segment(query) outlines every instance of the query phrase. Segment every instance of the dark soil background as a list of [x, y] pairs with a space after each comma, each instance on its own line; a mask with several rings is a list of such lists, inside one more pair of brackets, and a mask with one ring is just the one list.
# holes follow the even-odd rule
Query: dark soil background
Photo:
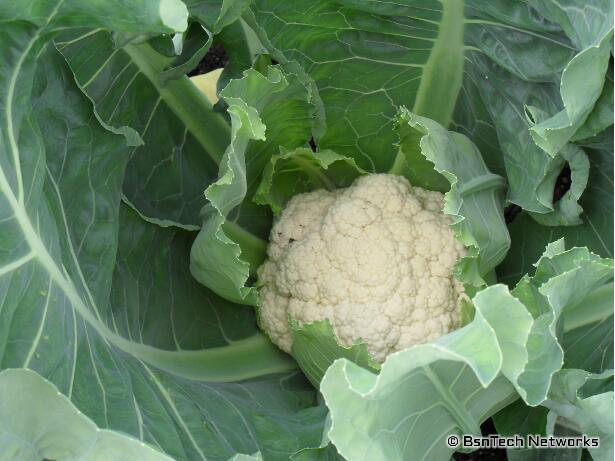
[[[554, 187], [553, 196], [553, 203], [555, 203], [562, 198], [565, 193], [570, 189], [571, 183], [571, 170], [569, 165], [567, 162], [566, 164], [558, 176]], [[504, 212], [506, 223], [508, 224], [513, 221], [522, 210], [518, 205], [512, 204], [506, 208]]]
[[[471, 453], [455, 453], [452, 458], [457, 461], [507, 461], [506, 450], [498, 449], [480, 449]], [[498, 434], [491, 419], [488, 419], [481, 427], [482, 436], [486, 436], [492, 434]]]
[[204, 58], [199, 62], [198, 66], [187, 74], [189, 76], [194, 76], [206, 73], [216, 69], [225, 67], [228, 63], [229, 60], [226, 52], [221, 44], [214, 43], [210, 48]]

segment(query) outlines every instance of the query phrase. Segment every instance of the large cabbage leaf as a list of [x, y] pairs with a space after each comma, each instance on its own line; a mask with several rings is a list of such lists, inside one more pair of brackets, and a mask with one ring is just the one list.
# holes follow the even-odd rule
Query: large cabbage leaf
[[[429, 117], [447, 127], [451, 126], [469, 136], [483, 154], [491, 171], [508, 174], [508, 200], [530, 211], [542, 214], [553, 212], [552, 184], [566, 161], [559, 152], [589, 116], [595, 105], [609, 105], [608, 84], [604, 85], [612, 39], [612, 1], [598, 0], [589, 3], [572, 0], [557, 6], [544, 6], [542, 2], [502, 1], [486, 2], [447, 0], [432, 0], [389, 2], [361, 2], [353, 0], [306, 1], [256, 0], [244, 16], [273, 56], [280, 61], [295, 59], [316, 84], [326, 120], [326, 130], [317, 134], [317, 145], [354, 158], [359, 166], [370, 171], [387, 171], [395, 160], [394, 118], [399, 106], [404, 105], [418, 115]], [[608, 116], [595, 117], [589, 137], [612, 123]], [[526, 106], [537, 107], [547, 115], [543, 121], [533, 121], [526, 116]], [[593, 81], [585, 82], [582, 76], [589, 66]], [[586, 25], [577, 32], [570, 21]], [[576, 217], [560, 216], [571, 225]], [[547, 140], [534, 144], [532, 136]]]
[[140, 212], [146, 218], [165, 221], [196, 229], [201, 223], [200, 210], [206, 203], [203, 194], [204, 187], [216, 178], [221, 158], [230, 138], [229, 126], [220, 115], [213, 112], [211, 103], [185, 77], [162, 84], [159, 77], [170, 59], [158, 53], [147, 44], [130, 43], [120, 48], [115, 46], [111, 33], [98, 29], [64, 31], [55, 41], [57, 47], [66, 58], [75, 74], [76, 81], [94, 103], [97, 115], [106, 125], [132, 132], [135, 139], [129, 138], [129, 144], [133, 144], [123, 184], [124, 199]]
[[[0, 433], [3, 459], [9, 459], [27, 461], [38, 461], [42, 459], [68, 459], [81, 461], [99, 459], [138, 459], [146, 461], [171, 461], [169, 457], [145, 445], [139, 440], [105, 429], [101, 430], [50, 383], [34, 372], [24, 369], [11, 369], [0, 372], [0, 413], [3, 423]], [[60, 426], [57, 421], [63, 421]]]
[[[40, 2], [35, 5], [42, 17], [25, 15], [33, 10], [2, 7], [4, 55], [9, 59], [0, 75], [2, 114], [2, 137], [0, 161], [0, 258], [1, 325], [0, 362], [3, 368], [29, 368], [48, 380], [99, 428], [127, 433], [176, 459], [227, 459], [235, 454], [260, 451], [272, 459], [286, 459], [298, 449], [320, 443], [324, 409], [316, 404], [314, 391], [296, 369], [296, 365], [257, 331], [253, 312], [222, 299], [190, 278], [188, 254], [197, 232], [174, 225], [174, 216], [148, 221], [122, 199], [122, 181], [133, 149], [126, 147], [127, 129], [117, 136], [100, 123], [90, 101], [82, 94], [65, 62], [49, 40], [56, 30], [70, 28], [77, 12], [82, 24], [129, 32], [134, 20], [134, 3], [122, 10], [116, 3]], [[186, 17], [181, 2], [143, 3], [138, 9], [144, 31], [163, 32], [183, 26], [163, 21], [171, 12]], [[56, 427], [53, 433], [62, 437], [51, 454], [70, 453], [70, 441], [86, 433], [89, 422], [83, 427]], [[12, 441], [11, 450], [38, 448], [37, 432], [31, 431]], [[29, 413], [13, 405], [14, 411]]]

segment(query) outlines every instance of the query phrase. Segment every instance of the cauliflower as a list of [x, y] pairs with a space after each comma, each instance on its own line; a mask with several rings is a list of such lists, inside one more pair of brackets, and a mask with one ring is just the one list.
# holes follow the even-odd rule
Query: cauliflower
[[442, 213], [444, 194], [411, 186], [404, 177], [386, 174], [373, 174], [358, 178], [350, 187], [332, 192], [319, 190], [294, 196], [274, 224], [271, 232], [267, 260], [258, 271], [261, 301], [259, 320], [261, 327], [282, 350], [290, 352], [293, 340], [289, 317], [302, 324], [328, 319], [342, 345], [350, 346], [360, 339], [365, 342], [373, 359], [380, 364], [392, 352], [437, 338], [457, 327], [460, 319], [458, 304], [464, 288], [451, 274], [457, 260], [465, 254], [465, 248], [456, 240], [450, 227], [450, 218]]

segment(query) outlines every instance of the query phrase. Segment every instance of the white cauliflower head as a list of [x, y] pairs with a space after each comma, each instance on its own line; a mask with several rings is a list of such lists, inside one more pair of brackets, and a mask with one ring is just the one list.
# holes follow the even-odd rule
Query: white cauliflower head
[[460, 316], [458, 303], [464, 287], [452, 277], [452, 270], [457, 260], [465, 254], [465, 248], [456, 240], [450, 227], [450, 218], [442, 213], [444, 194], [414, 187], [403, 177], [385, 174], [373, 174], [358, 178], [350, 187], [332, 192], [321, 190], [294, 196], [274, 224], [271, 232], [267, 260], [259, 270], [261, 306], [259, 312], [260, 325], [281, 349], [290, 352], [293, 338], [289, 323], [289, 317], [302, 324], [328, 319], [342, 345], [350, 346], [361, 338], [366, 344], [373, 359], [380, 363], [392, 352], [440, 337], [458, 326]]

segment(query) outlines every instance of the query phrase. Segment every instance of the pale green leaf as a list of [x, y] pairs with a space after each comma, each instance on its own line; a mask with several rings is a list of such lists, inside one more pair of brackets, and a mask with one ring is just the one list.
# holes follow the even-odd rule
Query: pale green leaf
[[[553, 204], [553, 211], [544, 214], [538, 213], [529, 213], [538, 223], [547, 226], [572, 226], [582, 224], [581, 214], [583, 209], [578, 202], [586, 188], [589, 175], [590, 163], [586, 155], [581, 148], [572, 144], [567, 144], [561, 151], [562, 158], [567, 162], [571, 172], [571, 184], [569, 189], [557, 202]], [[554, 189], [555, 183], [550, 181], [545, 184], [547, 192]]]
[[41, 459], [87, 461], [115, 459], [137, 459], [145, 461], [171, 461], [170, 457], [164, 455], [134, 438], [108, 430], [98, 428], [93, 421], [79, 411], [67, 397], [61, 394], [53, 384], [34, 372], [26, 369], [10, 369], [0, 372], [0, 418], [3, 422], [0, 432], [1, 454], [3, 459], [9, 459], [25, 461], [40, 461]]
[[[448, 459], [453, 449], [444, 444], [448, 434], [480, 434], [479, 424], [510, 403], [520, 394], [526, 404], [546, 406], [554, 414], [568, 418], [588, 433], [605, 437], [605, 450], [612, 450], [612, 432], [609, 439], [607, 428], [612, 427], [612, 392], [595, 397], [596, 401], [610, 397], [610, 407], [606, 405], [598, 412], [590, 413], [589, 406], [592, 401], [582, 402], [575, 397], [562, 396], [560, 376], [564, 376], [560, 331], [555, 327], [566, 311], [589, 301], [595, 289], [613, 281], [613, 263], [579, 248], [565, 250], [563, 241], [558, 241], [548, 247], [538, 263], [535, 276], [524, 278], [511, 294], [503, 285], [491, 286], [477, 293], [473, 299], [476, 310], [474, 320], [466, 326], [429, 344], [415, 346], [388, 356], [378, 376], [345, 359], [339, 359], [328, 369], [321, 383], [321, 389], [331, 413], [331, 426], [327, 434], [344, 457], [359, 460], [375, 459], [402, 460], [420, 454], [418, 459]], [[547, 434], [553, 426], [543, 413], [535, 415]], [[504, 419], [508, 411], [523, 419], [524, 407], [516, 405], [499, 415]]]
[[[16, 61], [2, 67], [0, 86], [10, 91], [2, 91], [2, 136], [15, 142], [1, 145], [0, 160], [0, 317], [0, 362], [3, 368], [30, 368], [46, 378], [98, 427], [132, 435], [177, 460], [213, 459], [224, 460], [238, 452], [261, 451], [282, 460], [301, 448], [315, 444], [321, 439], [323, 414], [315, 414], [307, 425], [300, 410], [315, 404], [314, 391], [296, 369], [296, 364], [257, 332], [253, 312], [225, 302], [193, 280], [188, 273], [188, 252], [196, 233], [163, 222], [149, 223], [122, 202], [122, 182], [130, 151], [123, 136], [112, 134], [99, 124], [91, 105], [76, 85], [72, 74], [53, 46], [27, 48], [27, 38], [44, 31], [16, 20], [2, 26], [18, 41], [0, 42]], [[258, 429], [276, 424], [276, 436]]]
[[[321, 384], [321, 389], [331, 413], [332, 425], [328, 434], [342, 456], [348, 459], [365, 460], [373, 459], [402, 460], [413, 456], [417, 459], [441, 460], [449, 458], [453, 450], [444, 443], [448, 434], [480, 434], [480, 423], [493, 413], [517, 398], [512, 386], [500, 373], [505, 355], [513, 354], [517, 348], [523, 349], [527, 333], [527, 327], [512, 331], [508, 338], [513, 342], [501, 344], [493, 327], [482, 314], [483, 306], [501, 321], [509, 314], [518, 313], [527, 317], [527, 313], [520, 303], [504, 306], [486, 303], [478, 304], [474, 321], [465, 327], [430, 344], [416, 346], [390, 355], [384, 363], [378, 376], [344, 359], [337, 360], [327, 371]], [[502, 286], [486, 289], [499, 296]], [[506, 320], [508, 327], [515, 322]]]
[[[400, 149], [394, 172], [409, 176], [412, 183], [417, 186], [431, 188], [445, 180], [450, 184], [450, 189], [446, 189], [444, 212], [452, 217], [452, 227], [457, 238], [469, 249], [468, 254], [456, 266], [456, 275], [461, 281], [475, 285], [484, 284], [484, 278], [505, 256], [510, 244], [510, 238], [504, 222], [503, 211], [503, 189], [505, 185], [504, 179], [490, 172], [475, 145], [466, 137], [458, 133], [450, 132], [435, 122], [413, 114], [402, 108], [399, 118]], [[417, 160], [424, 163], [424, 168], [416, 171], [413, 167]], [[410, 137], [412, 142], [403, 141]]]
[[497, 268], [498, 279], [503, 282], [513, 284], [517, 282], [521, 276], [532, 270], [532, 263], [538, 259], [549, 242], [564, 237], [569, 246], [586, 246], [592, 251], [604, 257], [613, 257], [613, 223], [613, 153], [601, 150], [589, 150], [590, 169], [589, 170], [588, 187], [579, 202], [583, 209], [581, 216], [582, 224], [575, 226], [545, 227], [540, 225], [533, 219], [524, 213], [518, 216], [508, 225], [512, 242], [511, 249], [504, 260]]
[[160, 54], [147, 44], [129, 44], [122, 48], [115, 48], [109, 33], [93, 29], [64, 32], [56, 41], [56, 45], [68, 61], [81, 88], [93, 102], [98, 116], [107, 124], [116, 128], [125, 127], [135, 132], [142, 142], [132, 150], [123, 185], [127, 200], [145, 217], [172, 221], [184, 226], [200, 226], [200, 210], [206, 202], [202, 191], [217, 178], [219, 163], [230, 138], [228, 125], [220, 115], [213, 112], [212, 105], [186, 77], [162, 83], [160, 76], [173, 60]]
[[359, 340], [349, 348], [341, 345], [329, 321], [325, 320], [308, 324], [298, 325], [295, 321], [290, 324], [293, 334], [292, 355], [301, 367], [305, 374], [315, 387], [319, 387], [322, 378], [330, 365], [338, 358], [346, 358], [355, 364], [376, 372], [380, 367], [370, 356], [366, 343]]
[[531, 128], [532, 137], [538, 145], [551, 155], [555, 155], [572, 138], [588, 117], [599, 98], [605, 85], [611, 85], [604, 81], [612, 49], [613, 33], [613, 2], [609, 0], [585, 0], [581, 2], [574, 0], [566, 0], [555, 3], [535, 1], [529, 2], [545, 17], [560, 24], [567, 35], [579, 51], [570, 61], [562, 72], [560, 86], [561, 99], [564, 109], [554, 114], [550, 118]]
[[[587, 448], [595, 461], [610, 461], [614, 456], [613, 433], [613, 411], [612, 370], [602, 375], [593, 375], [584, 371], [574, 370], [562, 370], [555, 377], [549, 400], [545, 405], [550, 409], [548, 425], [554, 426], [557, 417], [563, 418], [578, 428], [578, 432], [595, 437], [599, 437], [600, 441], [599, 447]], [[583, 394], [583, 386], [590, 385], [592, 380], [608, 382], [609, 391], [587, 396]]]
[[[280, 147], [292, 149], [306, 143], [312, 134], [310, 121], [313, 111], [308, 90], [291, 72], [287, 73], [280, 66], [270, 66], [266, 77], [255, 70], [247, 70], [242, 79], [232, 80], [220, 95], [227, 104], [232, 123], [231, 142], [222, 159], [218, 180], [207, 188], [205, 195], [210, 203], [204, 213], [204, 225], [192, 248], [191, 269], [196, 279], [227, 299], [244, 304], [256, 305], [257, 295], [255, 288], [245, 286], [249, 276], [262, 262], [265, 252], [251, 252], [259, 257], [249, 261], [243, 254], [239, 239], [234, 240], [224, 226], [225, 222], [242, 224], [246, 217], [253, 221], [260, 215], [265, 218], [269, 217], [266, 207], [257, 207], [248, 200], [257, 188], [260, 175], [271, 156], [279, 152]], [[269, 232], [270, 217], [265, 227], [261, 232]], [[244, 243], [249, 245], [253, 238]]]

